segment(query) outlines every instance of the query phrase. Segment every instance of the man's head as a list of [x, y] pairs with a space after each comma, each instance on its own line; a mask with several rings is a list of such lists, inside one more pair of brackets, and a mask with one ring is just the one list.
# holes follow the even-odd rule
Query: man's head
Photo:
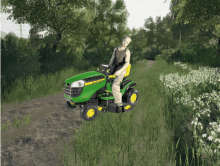
[[122, 40], [122, 44], [120, 44], [124, 47], [127, 47], [131, 41], [131, 38], [129, 36], [125, 36]]

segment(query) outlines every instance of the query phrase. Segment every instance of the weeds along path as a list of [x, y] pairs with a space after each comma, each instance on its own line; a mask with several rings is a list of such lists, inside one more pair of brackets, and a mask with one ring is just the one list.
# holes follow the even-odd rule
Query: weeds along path
[[[1, 116], [1, 162], [2, 166], [8, 166], [6, 165], [17, 166], [61, 166], [60, 162], [65, 151], [63, 142], [66, 142], [67, 147], [71, 147], [71, 141], [74, 136], [75, 130], [82, 128], [82, 120], [80, 117], [80, 111], [78, 106], [73, 109], [68, 109], [65, 104], [65, 100], [62, 92], [58, 94], [35, 99], [29, 101], [25, 101], [20, 103], [13, 103], [2, 105]], [[153, 65], [154, 61], [149, 60], [147, 69]], [[25, 122], [30, 123], [25, 126]], [[30, 120], [27, 118], [30, 117]]]

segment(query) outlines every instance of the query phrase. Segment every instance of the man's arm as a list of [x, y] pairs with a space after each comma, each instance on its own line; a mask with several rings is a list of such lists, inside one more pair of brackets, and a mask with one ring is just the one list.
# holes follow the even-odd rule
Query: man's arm
[[127, 48], [125, 55], [126, 54], [125, 60], [125, 64], [123, 66], [120, 70], [121, 71], [123, 71], [129, 66], [130, 62], [130, 52]]
[[109, 63], [109, 66], [113, 66], [112, 65], [114, 61], [115, 57], [116, 47], [113, 52], [112, 57]]

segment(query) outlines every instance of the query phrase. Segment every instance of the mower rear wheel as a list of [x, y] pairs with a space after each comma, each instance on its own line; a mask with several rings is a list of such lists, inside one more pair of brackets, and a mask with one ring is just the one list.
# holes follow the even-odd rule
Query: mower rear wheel
[[89, 121], [93, 120], [97, 117], [98, 113], [98, 109], [96, 105], [87, 105], [89, 106], [85, 106], [85, 107], [81, 112], [80, 114], [83, 119], [87, 121]]
[[66, 104], [68, 108], [76, 108], [76, 107], [75, 103], [67, 101], [66, 100]]
[[134, 105], [136, 105], [136, 104], [139, 99], [139, 93], [136, 89], [132, 89], [132, 88], [126, 93], [128, 94], [127, 97], [127, 103]]

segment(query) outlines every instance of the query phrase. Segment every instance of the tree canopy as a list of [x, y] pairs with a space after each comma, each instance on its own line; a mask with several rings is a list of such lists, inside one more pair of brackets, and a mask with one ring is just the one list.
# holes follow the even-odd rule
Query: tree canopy
[[[54, 50], [56, 50], [56, 42], [61, 40], [62, 34], [67, 33], [74, 33], [76, 37], [79, 36], [81, 37], [87, 34], [88, 21], [88, 17], [91, 16], [88, 10], [83, 10], [83, 8], [90, 7], [90, 1], [91, 3], [94, 1], [86, 0], [83, 1], [79, 0], [62, 0], [58, 2], [54, 0], [37, 0], [33, 1], [29, 0], [30, 1], [22, 0], [3, 0], [1, 9], [4, 12], [10, 13], [8, 19], [11, 19], [19, 24], [29, 23], [34, 30], [38, 32], [47, 30], [51, 33], [53, 33], [57, 36], [55, 41]], [[12, 7], [10, 8], [7, 7]]]
[[124, 35], [126, 27], [125, 27], [127, 19], [128, 12], [125, 8], [125, 3], [121, 0], [117, 0], [115, 4], [110, 0], [100, 0], [99, 3], [94, 4], [95, 12], [95, 16], [90, 25], [88, 28], [90, 33], [86, 41], [86, 44], [89, 44], [89, 48], [97, 48], [97, 52], [101, 49], [106, 49], [112, 39], [117, 36], [119, 38], [125, 37], [124, 36]]

